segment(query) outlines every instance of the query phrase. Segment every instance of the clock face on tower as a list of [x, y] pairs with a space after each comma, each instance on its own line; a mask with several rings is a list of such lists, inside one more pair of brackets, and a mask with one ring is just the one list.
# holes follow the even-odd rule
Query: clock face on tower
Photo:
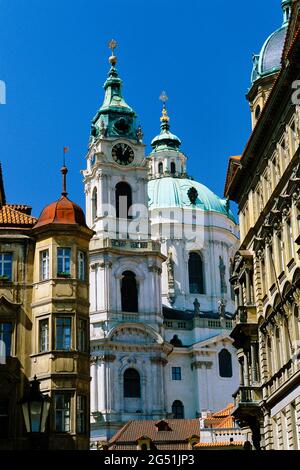
[[118, 164], [123, 165], [127, 165], [131, 163], [134, 159], [134, 153], [131, 147], [128, 145], [124, 143], [117, 143], [112, 149], [112, 156], [115, 162], [116, 161]]

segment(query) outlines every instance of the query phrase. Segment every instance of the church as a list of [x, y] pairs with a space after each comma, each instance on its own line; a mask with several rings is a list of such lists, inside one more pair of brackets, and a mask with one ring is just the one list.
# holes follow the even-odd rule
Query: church
[[238, 386], [238, 367], [232, 340], [229, 336], [232, 326], [232, 314], [235, 310], [233, 290], [230, 286], [230, 261], [238, 247], [238, 227], [227, 200], [221, 199], [205, 186], [188, 175], [187, 158], [181, 149], [181, 139], [171, 132], [165, 93], [161, 96], [163, 105], [159, 134], [151, 140], [151, 154], [146, 156], [141, 127], [136, 125], [135, 112], [125, 101], [122, 92], [122, 81], [116, 68], [115, 41], [111, 41], [110, 71], [104, 85], [105, 94], [103, 104], [93, 118], [86, 162], [86, 169], [82, 171], [84, 179], [87, 225], [95, 232], [90, 244], [90, 259], [91, 397], [91, 448], [109, 440], [128, 420], [160, 420], [166, 418], [198, 418], [207, 412], [225, 408]]

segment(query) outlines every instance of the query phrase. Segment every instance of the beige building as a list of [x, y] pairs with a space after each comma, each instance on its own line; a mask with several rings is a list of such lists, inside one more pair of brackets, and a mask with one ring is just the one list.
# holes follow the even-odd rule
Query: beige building
[[300, 262], [299, 258], [300, 212], [300, 162], [299, 158], [300, 114], [297, 91], [297, 81], [300, 77], [299, 62], [300, 45], [299, 14], [300, 1], [282, 0], [284, 18], [283, 25], [268, 38], [259, 56], [255, 56], [251, 87], [248, 96], [252, 113], [253, 131], [241, 158], [234, 157], [230, 159], [225, 190], [226, 196], [238, 203], [240, 222], [241, 244], [234, 260], [232, 280], [236, 296], [235, 326], [231, 335], [235, 342], [240, 366], [240, 386], [235, 395], [235, 407], [233, 414], [249, 432], [255, 448], [283, 450], [300, 449], [300, 316]]
[[0, 449], [25, 449], [31, 444], [26, 434], [20, 399], [25, 395], [35, 375], [40, 382], [40, 390], [51, 397], [49, 417], [46, 428], [49, 449], [89, 449], [89, 401], [90, 379], [89, 342], [89, 308], [88, 269], [87, 265], [89, 241], [93, 233], [86, 225], [83, 210], [67, 198], [65, 183], [67, 169], [63, 167], [63, 190], [61, 198], [44, 209], [38, 220], [31, 216], [31, 207], [6, 203], [2, 174], [0, 180], [0, 360]]

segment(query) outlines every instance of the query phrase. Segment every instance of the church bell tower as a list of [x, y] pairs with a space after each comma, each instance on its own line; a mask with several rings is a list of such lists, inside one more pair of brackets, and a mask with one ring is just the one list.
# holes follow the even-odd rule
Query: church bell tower
[[109, 61], [111, 66], [104, 86], [105, 94], [103, 103], [93, 119], [87, 156], [87, 168], [83, 171], [86, 199], [87, 224], [96, 232], [90, 244], [90, 302], [92, 379], [91, 388], [91, 424], [92, 442], [109, 439], [123, 423], [131, 419], [159, 419], [165, 416], [163, 368], [172, 347], [163, 340], [163, 323], [161, 299], [161, 280], [162, 264], [166, 258], [161, 253], [160, 244], [149, 236], [147, 180], [149, 171], [141, 127], [136, 125], [136, 116], [134, 111], [125, 101], [122, 95], [122, 83], [116, 68], [117, 59], [114, 53], [117, 44], [113, 39], [109, 44], [112, 51]]

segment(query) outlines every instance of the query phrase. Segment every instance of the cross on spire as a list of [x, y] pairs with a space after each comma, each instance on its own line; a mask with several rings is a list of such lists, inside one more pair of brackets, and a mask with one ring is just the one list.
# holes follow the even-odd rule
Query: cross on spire
[[168, 125], [170, 119], [168, 116], [166, 106], [166, 101], [168, 101], [168, 97], [165, 91], [162, 91], [162, 92], [159, 98], [163, 103], [162, 115], [160, 119], [162, 125]]
[[118, 45], [116, 40], [115, 39], [111, 39], [108, 44], [108, 46], [111, 50], [112, 51], [112, 55], [109, 57], [109, 61], [113, 67], [115, 65], [117, 61], [117, 57], [115, 56], [114, 52]]

